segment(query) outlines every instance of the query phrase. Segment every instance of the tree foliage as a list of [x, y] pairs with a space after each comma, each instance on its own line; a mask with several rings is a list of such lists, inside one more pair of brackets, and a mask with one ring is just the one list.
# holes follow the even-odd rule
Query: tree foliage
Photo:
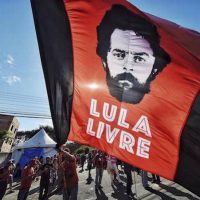
[[[43, 128], [50, 137], [55, 141], [56, 141], [55, 133], [53, 128], [49, 126], [40, 126], [40, 128], [29, 131], [21, 131], [17, 132], [17, 136], [24, 136], [25, 134], [26, 138], [27, 139], [28, 139], [34, 136], [39, 130]], [[88, 146], [73, 142], [68, 142], [70, 143], [66, 143], [66, 147], [68, 147], [70, 149], [71, 153], [77, 153], [75, 154], [85, 153], [83, 152], [87, 153], [92, 150], [93, 150], [93, 148]]]
[[12, 132], [8, 131], [0, 131], [0, 139], [9, 138], [14, 138], [14, 134]]
[[19, 131], [17, 132], [17, 136], [26, 136], [27, 140], [28, 139], [34, 136], [39, 130], [43, 128], [48, 135], [54, 140], [56, 140], [55, 133], [53, 128], [49, 126], [41, 126], [37, 129], [34, 129], [30, 131]]
[[93, 150], [93, 148], [88, 146], [73, 142], [69, 143], [67, 143], [66, 146], [67, 147], [70, 149], [71, 153], [76, 154], [87, 153], [92, 150]]

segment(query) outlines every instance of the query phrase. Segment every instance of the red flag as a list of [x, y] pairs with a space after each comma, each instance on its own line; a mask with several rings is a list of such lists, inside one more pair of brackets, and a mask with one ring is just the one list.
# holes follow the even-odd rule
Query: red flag
[[[187, 129], [186, 123], [193, 104], [199, 92], [200, 84], [199, 51], [200, 39], [200, 34], [177, 25], [150, 15], [146, 15], [129, 3], [121, 0], [101, 1], [76, 1], [72, 0], [58, 1], [45, 5], [45, 1], [33, 0], [33, 9], [47, 86], [55, 126], [58, 130], [62, 122], [70, 126], [69, 139], [84, 144], [89, 144], [133, 165], [171, 180], [176, 180], [198, 194], [197, 187], [199, 180], [188, 183], [181, 176], [190, 177], [182, 168], [189, 163], [188, 159], [184, 160], [189, 154], [184, 150], [185, 140], [191, 142], [194, 135], [198, 141], [200, 138], [195, 131], [200, 129], [193, 124], [196, 130], [189, 136], [191, 125]], [[195, 170], [200, 166], [199, 162], [193, 158], [198, 155], [194, 145], [191, 150], [193, 154], [192, 159], [195, 164]], [[65, 125], [66, 133], [58, 131], [58, 139], [62, 138], [68, 134], [69, 127]], [[65, 113], [63, 119], [53, 115], [56, 113]], [[200, 113], [194, 105], [194, 112]], [[73, 102], [71, 106], [71, 98], [73, 94]], [[195, 105], [199, 104], [198, 98]], [[55, 21], [54, 15], [58, 16]], [[64, 105], [63, 109], [59, 106]], [[60, 50], [59, 44], [62, 46]]]

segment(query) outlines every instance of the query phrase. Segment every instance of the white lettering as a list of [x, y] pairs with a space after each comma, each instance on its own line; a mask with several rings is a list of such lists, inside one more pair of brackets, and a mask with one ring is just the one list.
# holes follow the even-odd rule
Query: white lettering
[[127, 114], [127, 110], [122, 108], [120, 111], [120, 114], [118, 120], [118, 125], [122, 127], [129, 128], [129, 124], [126, 122], [125, 121], [126, 116]]
[[124, 131], [121, 131], [120, 140], [119, 148], [120, 146], [120, 148], [125, 150], [125, 149], [129, 152], [133, 154], [134, 153], [133, 149], [134, 143], [135, 145], [135, 140], [133, 136], [129, 133]]
[[[109, 145], [114, 144], [120, 145], [117, 147], [126, 151], [134, 155], [145, 159], [149, 159], [150, 155], [150, 150], [151, 140], [148, 140], [141, 137], [134, 137], [134, 135], [138, 133], [142, 133], [148, 137], [152, 137], [152, 136], [147, 116], [142, 115], [133, 127], [130, 127], [130, 122], [126, 119], [127, 117], [128, 110], [123, 108], [118, 108], [121, 110], [117, 111], [118, 107], [114, 105], [104, 102], [103, 107], [97, 106], [98, 101], [95, 99], [91, 99], [90, 110], [90, 114], [92, 117], [88, 119], [88, 123], [86, 129], [86, 133], [91, 136], [95, 137], [101, 141], [101, 137], [104, 144], [105, 142]], [[103, 119], [100, 122], [100, 116]], [[123, 131], [128, 129], [129, 132]], [[121, 130], [120, 128], [121, 126], [124, 130]], [[97, 110], [100, 109], [100, 111]]]
[[94, 136], [95, 136], [95, 132], [92, 130], [94, 122], [94, 120], [90, 118], [88, 119], [87, 130], [86, 131], [89, 135]]
[[148, 121], [148, 118], [146, 116], [142, 115], [135, 125], [132, 130], [136, 132], [141, 132], [145, 134], [146, 136], [151, 137], [152, 137]]
[[150, 146], [151, 142], [150, 141], [139, 137], [138, 140], [137, 151], [136, 155], [140, 156], [141, 157], [149, 159], [149, 154]]
[[111, 130], [111, 126], [107, 124], [106, 125], [106, 139], [108, 143], [112, 143], [114, 140], [116, 136], [119, 132], [120, 130], [117, 128], [113, 128], [115, 129]]
[[104, 103], [103, 108], [103, 115], [104, 119], [110, 122], [111, 122], [115, 119], [117, 108], [117, 106], [113, 105], [111, 107], [110, 115], [109, 113], [108, 115], [109, 105], [108, 103]]
[[101, 116], [100, 115], [100, 113], [96, 111], [97, 104], [97, 100], [95, 99], [91, 99], [90, 111], [90, 115], [97, 117]]
[[103, 134], [104, 127], [104, 123], [100, 121], [98, 125], [97, 133], [96, 136], [97, 138], [101, 138], [102, 132]]

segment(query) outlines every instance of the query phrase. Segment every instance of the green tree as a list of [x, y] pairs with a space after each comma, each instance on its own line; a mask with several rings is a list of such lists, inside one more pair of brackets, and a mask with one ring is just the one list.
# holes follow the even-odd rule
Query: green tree
[[34, 129], [30, 131], [19, 131], [17, 132], [17, 136], [24, 136], [25, 134], [26, 138], [30, 138], [34, 136], [39, 130], [43, 128], [48, 135], [54, 140], [56, 139], [55, 135], [54, 130], [52, 127], [48, 126], [41, 126], [37, 129]]
[[0, 139], [10, 138], [14, 138], [14, 134], [12, 132], [8, 131], [0, 131]]

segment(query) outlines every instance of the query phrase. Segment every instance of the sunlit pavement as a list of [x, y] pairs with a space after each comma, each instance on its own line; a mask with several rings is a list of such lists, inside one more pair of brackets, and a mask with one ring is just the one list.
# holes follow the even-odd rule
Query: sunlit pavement
[[[107, 172], [108, 171], [104, 171], [102, 183], [103, 189], [95, 191], [95, 185], [94, 180], [89, 182], [86, 180], [89, 172], [85, 169], [82, 173], [78, 167], [77, 169], [79, 176], [79, 187], [78, 200], [98, 200], [115, 200], [113, 199], [122, 200], [136, 199], [155, 200], [164, 199], [168, 200], [172, 200], [177, 199], [184, 200], [188, 199], [195, 200], [200, 199], [200, 198], [190, 192], [179, 185], [165, 179], [161, 179], [162, 181], [160, 185], [155, 184], [151, 184], [151, 179], [149, 179], [149, 184], [150, 188], [147, 190], [144, 189], [141, 183], [141, 176], [136, 173], [133, 173], [133, 183], [132, 190], [133, 194], [130, 196], [126, 196], [126, 176], [121, 172], [120, 175], [122, 183], [115, 182], [113, 186], [111, 186], [110, 178]], [[34, 181], [30, 190], [28, 198], [30, 200], [34, 199], [38, 199], [39, 193], [39, 181]], [[14, 182], [14, 193], [8, 194], [4, 196], [3, 200], [16, 200], [18, 192], [19, 183]], [[62, 200], [62, 194], [56, 194], [55, 189], [51, 189], [49, 197], [49, 200]], [[92, 178], [95, 179], [95, 171], [93, 168], [92, 173]], [[151, 177], [150, 173], [148, 177]]]

